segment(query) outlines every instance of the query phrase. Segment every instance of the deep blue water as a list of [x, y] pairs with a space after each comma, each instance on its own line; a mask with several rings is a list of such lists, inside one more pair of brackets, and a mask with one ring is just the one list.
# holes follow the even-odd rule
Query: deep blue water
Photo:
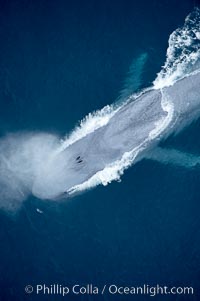
[[[126, 171], [121, 183], [114, 182], [106, 187], [100, 186], [69, 201], [57, 202], [43, 201], [30, 197], [15, 216], [0, 211], [0, 301], [45, 300], [151, 300], [150, 296], [68, 296], [64, 298], [57, 296], [49, 296], [25, 295], [24, 288], [26, 284], [55, 283], [68, 285], [91, 283], [98, 285], [114, 283], [124, 285], [156, 284], [174, 286], [195, 286], [195, 296], [157, 296], [154, 300], [199, 300], [200, 280], [200, 221], [199, 217], [200, 205], [200, 169], [196, 168], [190, 170], [144, 160]], [[148, 53], [148, 59], [143, 75], [143, 86], [149, 86], [164, 62], [168, 39], [171, 32], [184, 23], [184, 19], [198, 2], [190, 0], [118, 1], [103, 1], [21, 0], [0, 0], [0, 135], [23, 130], [55, 132], [60, 135], [65, 134], [73, 129], [77, 122], [90, 112], [113, 102], [118, 96], [131, 62], [142, 53]], [[200, 154], [200, 122], [198, 121], [176, 137], [171, 137], [163, 144]], [[39, 214], [35, 209], [39, 207], [45, 213]]]

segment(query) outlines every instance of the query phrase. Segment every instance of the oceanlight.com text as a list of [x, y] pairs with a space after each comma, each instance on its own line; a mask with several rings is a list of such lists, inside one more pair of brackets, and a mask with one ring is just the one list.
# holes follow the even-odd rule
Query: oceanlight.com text
[[101, 295], [105, 294], [110, 295], [144, 295], [152, 297], [159, 295], [194, 295], [194, 288], [189, 286], [177, 286], [179, 287], [173, 286], [172, 287], [166, 286], [162, 286], [158, 284], [154, 286], [146, 284], [139, 286], [124, 286], [113, 284], [105, 284], [100, 286], [93, 284], [84, 284], [86, 285], [75, 284], [71, 286], [67, 285], [57, 284], [45, 285], [47, 284], [38, 284], [34, 286], [30, 285], [25, 286], [25, 291], [27, 294], [46, 295], [60, 295], [64, 297], [70, 294], [79, 295]]

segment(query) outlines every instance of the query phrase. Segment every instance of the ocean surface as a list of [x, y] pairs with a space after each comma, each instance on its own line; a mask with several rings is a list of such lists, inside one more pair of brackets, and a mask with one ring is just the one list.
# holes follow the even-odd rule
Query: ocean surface
[[[67, 200], [41, 200], [31, 195], [22, 202], [1, 196], [0, 205], [0, 301], [46, 300], [142, 300], [159, 300], [182, 301], [199, 300], [200, 296], [200, 171], [200, 167], [188, 168], [147, 160], [143, 160], [125, 171], [120, 181], [114, 181], [106, 186], [101, 185]], [[166, 61], [166, 53], [170, 34], [183, 24], [187, 15], [200, 5], [199, 1], [186, 0], [122, 1], [105, 1], [23, 0], [0, 0], [0, 133], [1, 139], [10, 133], [45, 132], [58, 135], [61, 139], [71, 132], [85, 116], [117, 101], [121, 101], [131, 93], [150, 86]], [[45, 295], [25, 292], [26, 284], [34, 287], [38, 284], [72, 286], [77, 283], [82, 286], [89, 284], [101, 287], [105, 284], [115, 284], [121, 286], [159, 285], [172, 287], [187, 286], [194, 286], [194, 295], [160, 295], [153, 297], [146, 295], [77, 295], [71, 294], [64, 297], [58, 294]], [[178, 149], [184, 152], [200, 155], [200, 119], [175, 136], [170, 136], [162, 145]]]

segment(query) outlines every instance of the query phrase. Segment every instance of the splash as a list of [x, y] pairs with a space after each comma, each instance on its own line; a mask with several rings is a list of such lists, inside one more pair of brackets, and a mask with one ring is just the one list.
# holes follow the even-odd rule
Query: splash
[[194, 70], [194, 68], [197, 69], [197, 63], [199, 63], [200, 55], [200, 9], [196, 8], [193, 12], [186, 17], [185, 21], [184, 26], [177, 29], [170, 35], [169, 40], [169, 46], [167, 50], [166, 61], [160, 72], [158, 73], [157, 77], [154, 82], [155, 89], [160, 89], [167, 86], [173, 85], [175, 81], [176, 81]]

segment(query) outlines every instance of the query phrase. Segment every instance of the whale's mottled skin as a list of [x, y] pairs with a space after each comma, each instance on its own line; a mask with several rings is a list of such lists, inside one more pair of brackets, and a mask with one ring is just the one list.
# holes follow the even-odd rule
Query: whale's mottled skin
[[[178, 81], [171, 86], [160, 89], [149, 89], [143, 93], [135, 100], [129, 102], [120, 108], [105, 126], [98, 129], [72, 144], [49, 160], [48, 164], [45, 164], [45, 169], [41, 170], [34, 183], [33, 188], [33, 193], [41, 198], [57, 198], [61, 192], [66, 192], [75, 186], [85, 182], [97, 172], [104, 169], [107, 165], [114, 162], [122, 157], [125, 152], [129, 152], [139, 146], [144, 145], [143, 149], [138, 155], [138, 160], [144, 157], [146, 152], [156, 146], [160, 140], [165, 138], [173, 132], [178, 131], [191, 122], [200, 115], [200, 73], [196, 72]], [[57, 181], [55, 186], [54, 184], [55, 178]], [[41, 176], [43, 180], [40, 181]]]

